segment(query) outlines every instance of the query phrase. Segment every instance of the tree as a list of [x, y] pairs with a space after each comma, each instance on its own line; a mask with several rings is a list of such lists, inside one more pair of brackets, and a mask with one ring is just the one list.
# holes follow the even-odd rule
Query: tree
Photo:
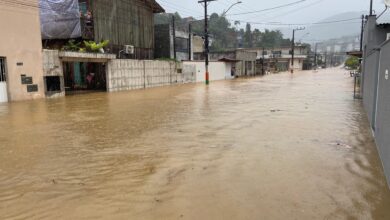
[[346, 66], [351, 69], [355, 69], [354, 70], [358, 69], [359, 65], [359, 60], [358, 58], [354, 56], [351, 56], [346, 60], [345, 65]]
[[[284, 38], [282, 33], [279, 30], [271, 31], [267, 29], [263, 31], [256, 29], [252, 30], [251, 24], [247, 22], [245, 29], [238, 29], [240, 22], [236, 21], [233, 25], [227, 20], [225, 16], [221, 16], [216, 13], [210, 14], [209, 23], [209, 32], [212, 43], [210, 47], [210, 51], [224, 51], [234, 49], [238, 47], [248, 48], [257, 47], [264, 47], [268, 48], [286, 46], [291, 46], [291, 40]], [[184, 19], [183, 20], [177, 12], [173, 14], [159, 14], [155, 16], [155, 24], [168, 24], [171, 22], [172, 16], [175, 16], [176, 26], [177, 28], [186, 29], [191, 21], [193, 33], [200, 36], [204, 36], [204, 20]]]

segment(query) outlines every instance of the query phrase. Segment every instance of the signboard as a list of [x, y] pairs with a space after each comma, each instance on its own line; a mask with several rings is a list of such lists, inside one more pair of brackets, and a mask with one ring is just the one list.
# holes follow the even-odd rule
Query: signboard
[[27, 92], [31, 93], [32, 92], [38, 92], [38, 85], [34, 84], [35, 85], [27, 85]]
[[33, 78], [32, 77], [28, 77], [24, 75], [21, 76], [21, 81], [23, 85], [29, 84], [33, 84]]

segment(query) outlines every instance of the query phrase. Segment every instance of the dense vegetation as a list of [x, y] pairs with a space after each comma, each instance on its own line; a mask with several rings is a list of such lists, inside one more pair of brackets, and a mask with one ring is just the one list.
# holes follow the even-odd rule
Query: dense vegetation
[[[225, 17], [215, 13], [210, 16], [209, 23], [209, 31], [212, 43], [211, 48], [212, 51], [222, 51], [235, 48], [268, 47], [274, 47], [287, 46], [291, 45], [291, 39], [285, 39], [280, 31], [267, 30], [261, 31], [258, 29], [252, 29], [251, 25], [248, 22], [245, 29], [239, 27], [241, 24], [237, 21], [233, 24]], [[192, 18], [181, 18], [179, 14], [175, 13], [176, 14], [157, 14], [155, 20], [157, 24], [166, 24], [171, 22], [174, 15], [175, 19], [175, 24], [177, 28], [187, 30], [190, 23], [192, 24], [192, 31], [199, 36], [204, 36], [204, 20], [196, 20]]]

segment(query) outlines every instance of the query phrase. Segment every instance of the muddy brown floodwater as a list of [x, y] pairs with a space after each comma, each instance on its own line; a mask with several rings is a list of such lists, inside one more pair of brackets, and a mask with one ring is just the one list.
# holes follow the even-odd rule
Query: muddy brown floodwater
[[353, 80], [340, 69], [303, 72], [295, 74], [279, 74], [258, 78], [213, 82], [208, 88], [201, 84], [177, 86], [111, 94], [102, 93], [73, 96], [60, 99], [13, 103], [0, 105], [0, 219], [215, 219], [390, 219], [390, 191], [387, 186], [379, 158], [361, 102], [352, 99]]

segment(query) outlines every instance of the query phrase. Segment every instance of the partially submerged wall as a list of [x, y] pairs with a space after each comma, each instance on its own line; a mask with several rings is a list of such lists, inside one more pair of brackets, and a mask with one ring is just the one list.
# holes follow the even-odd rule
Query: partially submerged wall
[[[231, 63], [223, 62], [210, 62], [209, 65], [209, 80], [212, 81], [231, 79], [232, 77], [231, 75], [232, 67]], [[205, 82], [205, 63], [202, 61], [186, 61], [185, 60], [184, 65], [191, 65], [195, 67], [196, 71], [196, 82]]]
[[[59, 51], [57, 50], [43, 50], [43, 68], [44, 84], [44, 88], [45, 94], [47, 98], [52, 98], [65, 96], [64, 79], [62, 63], [59, 57]], [[48, 77], [59, 77], [60, 81], [60, 86], [61, 90], [59, 91], [50, 91], [49, 92], [50, 88], [47, 88], [47, 83]]]
[[107, 83], [108, 83], [107, 87], [109, 92], [123, 91], [130, 90], [147, 88], [195, 82], [195, 70], [189, 66], [185, 66], [181, 63], [172, 61], [162, 61], [140, 60], [127, 60], [123, 59], [121, 60], [113, 60], [108, 63]]
[[379, 51], [372, 51], [366, 58], [365, 62], [366, 66], [365, 69], [363, 85], [363, 91], [365, 91], [363, 94], [363, 103], [368, 115], [368, 118], [371, 124], [372, 124], [373, 126], [375, 114], [374, 116], [375, 111], [374, 107], [376, 106], [375, 101], [376, 103], [376, 91], [378, 74], [379, 56]]
[[[365, 101], [369, 101], [373, 106], [371, 107], [372, 111], [372, 118], [371, 122], [375, 133], [375, 137], [386, 176], [390, 185], [390, 78], [389, 74], [390, 68], [390, 64], [388, 61], [390, 58], [390, 40], [381, 46], [381, 48], [379, 55], [377, 56], [379, 60], [376, 64], [376, 73], [370, 76], [376, 78], [369, 81], [374, 81], [374, 87], [368, 88], [366, 87], [364, 91], [365, 94], [370, 94], [370, 96], [365, 96]], [[365, 78], [365, 84], [368, 80], [367, 76]]]
[[390, 64], [388, 61], [390, 58], [390, 41], [386, 41], [376, 49], [369, 51], [365, 51], [365, 55], [363, 65], [363, 103], [369, 119], [374, 135], [378, 149], [384, 169], [389, 185], [390, 187], [390, 94]]

